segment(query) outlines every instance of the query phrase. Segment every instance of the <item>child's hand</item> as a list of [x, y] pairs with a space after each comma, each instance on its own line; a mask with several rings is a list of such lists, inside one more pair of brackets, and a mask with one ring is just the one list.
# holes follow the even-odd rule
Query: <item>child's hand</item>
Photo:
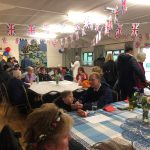
[[83, 117], [87, 117], [88, 114], [89, 113], [83, 110], [79, 109], [78, 110], [77, 112], [79, 116]]
[[77, 109], [76, 106], [77, 108], [76, 104], [71, 104], [71, 108], [73, 109]]
[[78, 101], [74, 104], [76, 105], [76, 109], [82, 109], [83, 108], [83, 104], [82, 104]]

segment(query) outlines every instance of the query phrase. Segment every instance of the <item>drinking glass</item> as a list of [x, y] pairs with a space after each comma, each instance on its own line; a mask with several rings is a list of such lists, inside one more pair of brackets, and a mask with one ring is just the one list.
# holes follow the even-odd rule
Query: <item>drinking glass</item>
[[93, 102], [95, 103], [92, 103], [92, 109], [93, 113], [96, 113], [97, 109], [97, 103]]

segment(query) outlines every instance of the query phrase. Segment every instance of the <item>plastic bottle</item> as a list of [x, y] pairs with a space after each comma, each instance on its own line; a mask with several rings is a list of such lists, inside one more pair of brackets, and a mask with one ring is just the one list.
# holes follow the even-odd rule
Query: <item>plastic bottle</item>
[[38, 85], [39, 82], [39, 76], [37, 74], [36, 81]]

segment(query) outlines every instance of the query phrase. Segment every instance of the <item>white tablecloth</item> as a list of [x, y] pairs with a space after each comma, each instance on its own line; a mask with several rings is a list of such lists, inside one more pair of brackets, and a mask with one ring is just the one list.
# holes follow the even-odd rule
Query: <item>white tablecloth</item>
[[65, 81], [60, 81], [58, 86], [57, 84], [56, 86], [56, 82], [54, 81], [46, 81], [37, 83], [33, 83], [30, 87], [29, 89], [37, 93], [38, 94], [43, 95], [49, 92], [54, 91], [63, 92], [64, 90], [68, 90], [73, 91], [79, 88], [80, 88], [82, 87], [77, 85], [79, 84], [74, 82], [63, 80]]

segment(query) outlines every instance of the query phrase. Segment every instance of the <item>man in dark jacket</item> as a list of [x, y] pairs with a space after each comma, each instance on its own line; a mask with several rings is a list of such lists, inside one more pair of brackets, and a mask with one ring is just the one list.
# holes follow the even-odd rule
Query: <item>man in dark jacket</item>
[[101, 82], [101, 78], [99, 74], [97, 73], [92, 73], [89, 78], [90, 85], [91, 87], [87, 89], [86, 93], [79, 99], [82, 101], [84, 111], [85, 110], [91, 110], [92, 108], [93, 102], [95, 106], [96, 104], [98, 108], [102, 108], [106, 105], [113, 102], [113, 99], [112, 92], [108, 85]]
[[133, 55], [134, 53], [133, 48], [129, 47], [126, 47], [125, 52], [124, 54], [120, 54], [118, 57], [117, 64], [118, 78], [118, 82], [121, 92], [121, 99], [124, 100], [128, 97], [130, 97], [132, 96], [134, 92], [134, 88], [135, 84], [134, 74], [136, 74], [143, 83], [146, 82], [145, 76], [144, 75], [139, 67], [137, 62]]

